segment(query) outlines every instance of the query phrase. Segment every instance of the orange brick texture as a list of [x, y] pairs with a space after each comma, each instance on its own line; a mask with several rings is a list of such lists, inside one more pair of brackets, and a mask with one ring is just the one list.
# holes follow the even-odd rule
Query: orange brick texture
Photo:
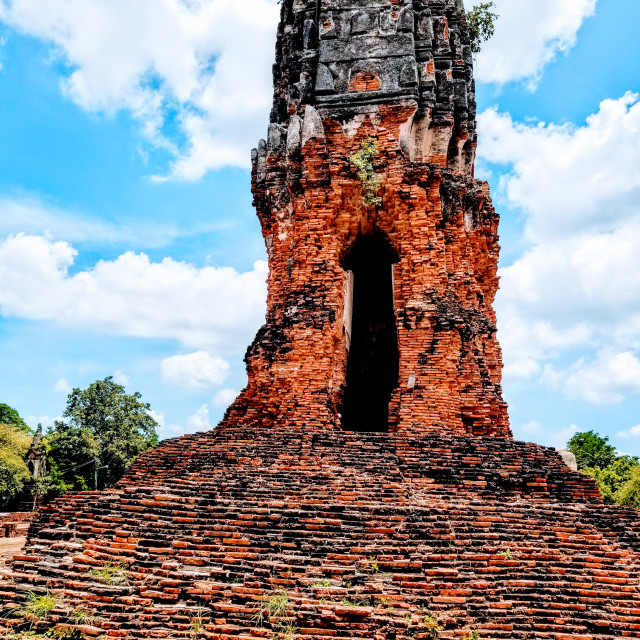
[[6, 538], [25, 536], [29, 526], [35, 515], [33, 512], [15, 512], [15, 513], [0, 514], [0, 538]]
[[[269, 288], [267, 322], [248, 353], [249, 388], [244, 392], [247, 400], [259, 399], [257, 421], [264, 422], [264, 405], [274, 421], [300, 425], [301, 429], [339, 427], [342, 395], [346, 380], [347, 351], [344, 308], [347, 283], [344, 260], [358, 236], [381, 232], [400, 258], [393, 268], [394, 301], [399, 349], [399, 383], [391, 402], [390, 430], [416, 432], [432, 430], [463, 434], [510, 436], [507, 413], [500, 386], [502, 365], [492, 304], [497, 290], [498, 218], [489, 199], [488, 186], [435, 164], [409, 162], [400, 145], [401, 129], [414, 112], [411, 106], [384, 106], [360, 119], [357, 130], [345, 132], [342, 122], [329, 118], [318, 119], [323, 135], [309, 139], [302, 148], [281, 156], [276, 145], [267, 159], [263, 180], [257, 162], [254, 169], [255, 200], [269, 253]], [[367, 139], [375, 139], [379, 150], [375, 162], [381, 185], [379, 206], [367, 207], [363, 199], [363, 186], [350, 159]]]
[[[61, 637], [118, 639], [301, 640], [436, 640], [615, 640], [640, 637], [640, 524], [636, 510], [604, 507], [593, 479], [571, 472], [553, 449], [513, 441], [501, 392], [501, 358], [492, 303], [497, 290], [498, 222], [486, 185], [473, 179], [476, 133], [471, 54], [462, 0], [283, 0], [274, 71], [275, 97], [268, 137], [253, 153], [252, 187], [269, 259], [267, 321], [246, 354], [249, 383], [214, 431], [165, 441], [141, 457], [114, 489], [66, 495], [42, 509], [30, 527], [27, 545], [0, 577], [0, 631], [57, 632]], [[348, 390], [351, 281], [348, 271], [353, 248], [362, 237], [382, 238], [395, 258], [392, 282], [398, 376], [391, 393], [386, 433], [343, 430], [343, 400]], [[33, 592], [55, 594], [58, 603], [46, 618], [25, 620], [10, 613]], [[352, 158], [374, 139], [372, 190], [369, 195]], [[267, 606], [276, 595], [282, 605], [279, 612]], [[91, 614], [74, 621], [72, 611]]]
[[[68, 628], [70, 610], [92, 612], [93, 620], [79, 629], [89, 637], [122, 638], [193, 638], [194, 619], [202, 619], [201, 638], [253, 640], [284, 637], [277, 616], [258, 623], [259, 608], [275, 594], [286, 593], [289, 604], [287, 616], [296, 640], [331, 638], [369, 640], [429, 638], [424, 622], [427, 614], [438, 618], [442, 639], [462, 639], [476, 630], [482, 639], [609, 640], [640, 637], [638, 581], [640, 525], [635, 511], [604, 507], [591, 480], [568, 470], [554, 451], [505, 439], [431, 434], [412, 437], [332, 431], [304, 433], [296, 428], [247, 429], [227, 426], [212, 432], [168, 441], [142, 458], [117, 488], [103, 492], [68, 495], [43, 508], [30, 533], [29, 542], [0, 583], [0, 597], [8, 609], [31, 592], [51, 591], [60, 602], [47, 619], [33, 625], [37, 631]], [[118, 567], [125, 580], [111, 585], [94, 572], [108, 564]]]

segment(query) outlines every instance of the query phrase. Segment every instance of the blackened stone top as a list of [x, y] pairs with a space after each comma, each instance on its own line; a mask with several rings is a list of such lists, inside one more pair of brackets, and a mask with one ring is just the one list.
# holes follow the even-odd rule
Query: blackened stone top
[[475, 104], [472, 55], [462, 0], [283, 0], [274, 69], [274, 104], [270, 121], [275, 124], [285, 124], [293, 114], [301, 115], [302, 107], [307, 104], [330, 111], [361, 111], [380, 104], [414, 102], [421, 113], [428, 113], [432, 125], [445, 124], [461, 126], [470, 134], [475, 131]]

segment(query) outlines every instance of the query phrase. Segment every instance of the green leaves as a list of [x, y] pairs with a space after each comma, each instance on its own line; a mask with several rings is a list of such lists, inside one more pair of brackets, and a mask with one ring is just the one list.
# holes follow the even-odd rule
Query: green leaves
[[602, 437], [593, 431], [577, 433], [569, 440], [567, 447], [576, 457], [579, 470], [596, 467], [601, 469], [606, 467], [617, 458], [616, 448], [608, 444], [609, 437]]
[[576, 455], [579, 471], [595, 479], [605, 504], [616, 504], [627, 506], [640, 507], [640, 462], [637, 457], [619, 455], [616, 449], [608, 443], [608, 437], [602, 437], [593, 431], [574, 434], [568, 444], [568, 449]]
[[382, 200], [377, 194], [382, 182], [382, 178], [375, 173], [375, 169], [373, 161], [378, 154], [378, 147], [375, 138], [367, 138], [361, 145], [360, 150], [355, 154], [351, 156], [350, 160], [357, 170], [358, 177], [363, 186], [363, 201], [368, 206], [373, 206], [381, 204]]
[[52, 481], [58, 493], [68, 489], [83, 490], [93, 488], [96, 470], [98, 469], [98, 488], [115, 484], [123, 475], [127, 468], [141, 453], [157, 444], [156, 421], [151, 417], [149, 404], [142, 402], [140, 393], [127, 394], [124, 387], [114, 382], [111, 376], [91, 384], [86, 390], [74, 389], [68, 398], [62, 421], [56, 421], [52, 430], [47, 434], [46, 441], [50, 461]]
[[637, 465], [630, 470], [629, 478], [620, 488], [615, 495], [616, 503], [622, 506], [640, 509], [640, 466]]
[[33, 438], [13, 424], [0, 424], [0, 506], [4, 507], [20, 496], [26, 485], [31, 479], [31, 474], [24, 459]]
[[31, 429], [28, 426], [21, 418], [16, 410], [5, 404], [0, 404], [0, 423], [14, 426], [19, 431], [26, 433], [32, 433]]
[[492, 1], [474, 6], [471, 10], [467, 12], [467, 19], [469, 31], [471, 48], [472, 52], [476, 53], [480, 52], [482, 44], [491, 38], [495, 32], [495, 22], [499, 16], [491, 10], [496, 7]]

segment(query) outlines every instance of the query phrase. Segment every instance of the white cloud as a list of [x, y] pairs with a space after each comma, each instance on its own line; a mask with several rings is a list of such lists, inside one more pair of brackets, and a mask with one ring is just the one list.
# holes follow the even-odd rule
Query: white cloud
[[41, 415], [37, 416], [33, 415], [27, 415], [22, 417], [29, 427], [34, 431], [38, 428], [38, 424], [42, 426], [44, 432], [49, 427], [53, 425], [57, 421], [62, 421], [64, 420], [63, 416], [59, 415], [54, 417], [47, 415]]
[[217, 356], [213, 356], [205, 351], [198, 351], [190, 354], [172, 356], [162, 361], [161, 368], [162, 376], [165, 381], [180, 386], [195, 389], [204, 389], [220, 384], [226, 379], [229, 369], [229, 364], [223, 359]]
[[[512, 378], [529, 378], [541, 372], [545, 363], [576, 351], [582, 356], [605, 350], [608, 354], [637, 353], [640, 348], [640, 220], [622, 223], [616, 231], [583, 233], [559, 242], [552, 240], [541, 242], [528, 251], [511, 266], [501, 269], [501, 290], [497, 298], [496, 307], [499, 319], [500, 339], [504, 351], [505, 375]], [[615, 373], [603, 367], [619, 361], [608, 355], [596, 361], [602, 373], [579, 377], [582, 385], [594, 385], [591, 392], [586, 387], [578, 394], [577, 369], [568, 378], [573, 384], [560, 385], [574, 396], [580, 396], [590, 402], [620, 402], [620, 393], [603, 391], [599, 377]], [[617, 383], [623, 395], [635, 392], [636, 385], [623, 383], [619, 377]], [[582, 372], [586, 364], [581, 362], [575, 364]]]
[[208, 431], [212, 428], [210, 423], [209, 408], [205, 403], [191, 416], [187, 420], [187, 433], [194, 433]]
[[559, 431], [555, 431], [549, 438], [550, 442], [550, 446], [560, 449], [565, 448], [569, 440], [577, 433], [583, 431], [580, 427], [574, 424], [564, 429], [560, 429]]
[[[110, 243], [125, 243], [148, 247], [156, 247], [161, 246], [177, 237], [193, 234], [195, 230], [191, 228], [181, 229], [156, 222], [152, 225], [134, 219], [116, 224], [110, 223], [95, 219], [81, 212], [72, 212], [61, 210], [34, 197], [11, 198], [7, 197], [0, 197], [0, 237], [20, 232], [31, 235], [45, 235], [71, 242], [82, 242], [86, 244], [97, 244], [101, 246]], [[213, 221], [207, 226], [207, 230], [215, 228], [218, 223]]]
[[640, 425], [635, 425], [637, 426], [632, 427], [625, 431], [620, 431], [616, 433], [616, 437], [624, 438], [635, 437], [640, 436]]
[[[265, 131], [271, 96], [271, 70], [278, 12], [276, 0], [244, 0], [240, 3], [220, 0], [40, 0], [0, 0], [0, 19], [11, 27], [51, 44], [68, 66], [69, 72], [64, 81], [64, 89], [68, 96], [84, 109], [112, 113], [123, 108], [139, 119], [147, 138], [177, 155], [172, 172], [176, 178], [197, 179], [207, 171], [225, 165], [248, 166], [250, 149]], [[170, 121], [176, 123], [186, 144], [178, 145], [163, 134], [163, 126]]]
[[533, 434], [541, 432], [543, 428], [541, 424], [534, 420], [527, 423], [518, 426], [513, 429], [517, 432], [520, 432], [528, 434]]
[[256, 262], [253, 271], [239, 273], [233, 268], [198, 267], [167, 258], [159, 262], [153, 262], [144, 254], [127, 253], [111, 261], [100, 261], [93, 268], [69, 273], [77, 254], [71, 245], [44, 237], [19, 234], [7, 238], [0, 243], [0, 312], [7, 316], [56, 321], [62, 325], [113, 334], [149, 338], [175, 339], [188, 348], [205, 349], [245, 345], [251, 340], [264, 318], [267, 266], [265, 262]]
[[631, 219], [640, 213], [640, 144], [640, 94], [627, 93], [623, 98], [603, 100], [598, 112], [588, 118], [585, 126], [561, 125], [538, 123], [532, 124], [514, 123], [508, 114], [501, 114], [492, 108], [479, 116], [480, 158], [490, 162], [511, 165], [511, 170], [501, 179], [501, 193], [527, 214], [526, 237], [531, 241], [558, 239], [577, 232], [613, 229], [623, 221]]
[[640, 359], [630, 351], [616, 353], [600, 353], [594, 360], [581, 359], [568, 370], [558, 372], [551, 366], [546, 367], [544, 376], [552, 385], [562, 387], [569, 396], [581, 399], [591, 404], [614, 404], [622, 402], [626, 396], [640, 394]]
[[501, 269], [501, 289], [496, 302], [507, 379], [530, 378], [540, 375], [570, 396], [593, 404], [616, 403], [640, 391], [640, 385], [631, 380], [640, 352], [640, 172], [640, 145], [640, 97], [632, 93], [617, 100], [606, 100], [582, 127], [515, 123], [508, 116], [490, 110], [480, 117], [481, 149], [483, 159], [508, 166], [496, 198], [524, 212], [527, 248], [513, 264]]
[[54, 386], [54, 391], [57, 393], [61, 393], [67, 395], [71, 393], [72, 389], [71, 385], [67, 379], [61, 378], [56, 383]]
[[[575, 45], [578, 32], [584, 20], [594, 12], [598, 0], [495, 0], [495, 11], [499, 16], [494, 37], [484, 44], [477, 60], [477, 79], [483, 82], [505, 83], [511, 81], [525, 79], [534, 82], [541, 74], [545, 66], [555, 58], [559, 53], [567, 51]], [[477, 4], [477, 0], [463, 0], [468, 9]]]
[[[278, 10], [276, 0], [245, 0], [241, 3], [222, 0], [5, 0], [0, 0], [0, 19], [13, 28], [49, 43], [68, 68], [62, 87], [71, 99], [86, 110], [110, 113], [125, 109], [138, 119], [146, 138], [175, 156], [170, 176], [188, 180], [198, 179], [209, 170], [228, 165], [247, 167], [250, 149], [264, 133], [271, 100], [271, 74]], [[534, 80], [557, 54], [572, 47], [583, 20], [594, 12], [596, 0], [495, 0], [500, 16], [494, 38], [487, 43], [478, 58], [477, 78], [482, 81], [503, 83], [524, 78]], [[177, 126], [178, 134], [169, 135], [166, 125]], [[476, 0], [464, 0], [470, 7]]]
[[157, 432], [160, 440], [182, 436], [185, 432], [183, 427], [179, 425], [170, 423], [167, 422], [164, 414], [153, 410], [149, 410], [148, 413], [157, 423]]
[[124, 386], [125, 386], [129, 383], [129, 379], [127, 375], [122, 371], [121, 370], [117, 370], [113, 375], [113, 381], [117, 384]]
[[222, 409], [226, 409], [236, 398], [239, 394], [239, 391], [232, 389], [223, 389], [216, 393], [212, 401], [213, 405], [217, 408]]
[[178, 437], [188, 433], [194, 433], [208, 431], [213, 428], [210, 421], [210, 413], [207, 404], [204, 404], [187, 418], [184, 426], [168, 422], [163, 413], [150, 410], [149, 414], [158, 424], [157, 430], [160, 440], [164, 439]]

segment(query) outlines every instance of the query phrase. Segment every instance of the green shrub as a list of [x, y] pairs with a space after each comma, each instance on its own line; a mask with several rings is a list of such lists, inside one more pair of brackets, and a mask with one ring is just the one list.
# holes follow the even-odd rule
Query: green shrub
[[357, 171], [358, 177], [362, 184], [363, 190], [363, 201], [369, 207], [381, 204], [382, 200], [377, 194], [382, 182], [382, 178], [375, 173], [375, 169], [373, 161], [378, 153], [378, 146], [376, 140], [372, 138], [366, 138], [362, 143], [359, 151], [350, 158]]
[[493, 1], [477, 5], [467, 12], [467, 19], [469, 31], [471, 49], [473, 53], [478, 53], [481, 49], [482, 43], [489, 40], [495, 34], [495, 23], [499, 16], [491, 10], [496, 7]]

